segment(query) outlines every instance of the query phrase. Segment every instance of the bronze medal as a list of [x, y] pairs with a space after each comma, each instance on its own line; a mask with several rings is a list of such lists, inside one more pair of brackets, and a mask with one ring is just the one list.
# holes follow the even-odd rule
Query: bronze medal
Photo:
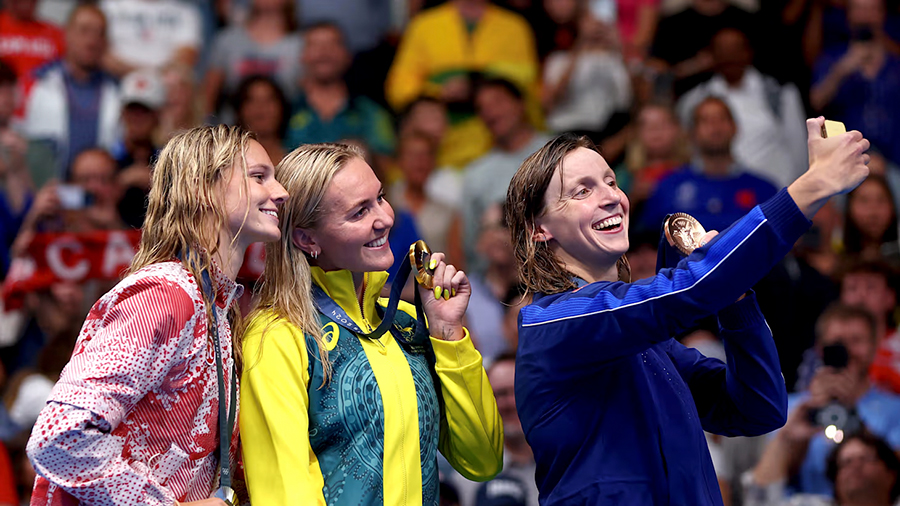
[[702, 225], [693, 217], [684, 213], [674, 213], [665, 221], [664, 228], [666, 239], [685, 255], [689, 255], [697, 248], [701, 246], [701, 241], [706, 232]]
[[432, 252], [426, 243], [422, 240], [418, 240], [414, 244], [410, 246], [409, 259], [417, 281], [420, 285], [427, 289], [433, 289], [433, 277], [434, 271], [429, 268], [430, 259]]

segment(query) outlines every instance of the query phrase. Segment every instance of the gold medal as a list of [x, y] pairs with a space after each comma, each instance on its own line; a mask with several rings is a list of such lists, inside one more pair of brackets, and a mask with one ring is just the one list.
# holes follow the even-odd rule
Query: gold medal
[[429, 267], [430, 258], [433, 253], [423, 240], [419, 240], [410, 246], [409, 255], [409, 259], [417, 281], [420, 285], [429, 290], [434, 288], [433, 281], [434, 270]]
[[220, 499], [228, 506], [236, 506], [237, 502], [236, 492], [229, 486], [223, 486], [216, 490], [212, 497]]
[[667, 241], [672, 244], [682, 253], [689, 256], [695, 249], [701, 246], [701, 241], [706, 232], [702, 225], [693, 217], [684, 213], [673, 213], [666, 221], [664, 225], [664, 229]]

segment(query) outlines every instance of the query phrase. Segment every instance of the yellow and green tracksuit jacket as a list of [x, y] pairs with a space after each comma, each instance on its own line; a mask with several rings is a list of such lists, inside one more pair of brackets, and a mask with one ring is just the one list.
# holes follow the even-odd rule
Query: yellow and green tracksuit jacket
[[[528, 116], [533, 125], [540, 128], [543, 122], [538, 99], [539, 95], [540, 66], [532, 30], [524, 18], [508, 10], [489, 4], [474, 29], [470, 31], [458, 10], [450, 1], [442, 5], [424, 10], [411, 20], [406, 30], [386, 79], [385, 90], [387, 101], [396, 111], [400, 111], [421, 95], [439, 97], [442, 87], [449, 79], [473, 72], [481, 72], [490, 76], [504, 78], [516, 84], [525, 93]], [[439, 155], [439, 166], [452, 166], [461, 168], [488, 151], [492, 145], [491, 133], [476, 116], [455, 117], [451, 115], [451, 124], [442, 143]]]
[[[436, 361], [434, 369], [441, 386], [436, 390], [426, 356], [400, 344], [390, 331], [377, 339], [362, 338], [321, 314], [324, 338], [332, 367], [332, 378], [323, 384], [323, 371], [315, 342], [293, 325], [271, 313], [261, 313], [250, 321], [243, 342], [245, 364], [241, 382], [241, 412], [240, 423], [246, 479], [253, 505], [438, 505], [437, 449], [462, 475], [480, 482], [491, 478], [502, 469], [502, 424], [480, 356], [467, 335], [456, 343], [430, 338]], [[360, 309], [350, 271], [324, 271], [313, 267], [313, 280], [360, 328], [370, 331], [381, 322], [375, 305], [388, 273], [366, 273], [364, 303]], [[407, 331], [415, 322], [415, 307], [402, 301], [395, 320], [395, 331]]]

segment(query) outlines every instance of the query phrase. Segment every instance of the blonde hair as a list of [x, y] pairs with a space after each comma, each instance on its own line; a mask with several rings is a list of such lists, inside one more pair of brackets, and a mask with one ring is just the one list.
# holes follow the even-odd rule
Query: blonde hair
[[[330, 378], [331, 367], [323, 340], [319, 315], [311, 297], [312, 277], [307, 255], [293, 243], [292, 234], [296, 228], [312, 229], [319, 223], [325, 210], [322, 204], [327, 190], [337, 172], [353, 159], [365, 159], [362, 151], [356, 146], [332, 143], [301, 145], [283, 158], [275, 170], [276, 179], [284, 186], [291, 198], [282, 205], [279, 213], [281, 233], [281, 241], [266, 244], [266, 264], [259, 291], [259, 298], [252, 314], [264, 311], [271, 311], [300, 329], [315, 340], [323, 367], [325, 382]], [[262, 339], [258, 350], [262, 351]]]
[[[184, 266], [200, 284], [203, 271], [211, 267], [213, 258], [220, 249], [220, 231], [227, 227], [227, 216], [222, 204], [223, 186], [237, 162], [241, 163], [245, 197], [249, 200], [245, 153], [248, 142], [254, 138], [251, 133], [240, 128], [219, 125], [197, 127], [179, 134], [171, 139], [162, 150], [153, 169], [148, 206], [138, 251], [132, 261], [129, 274], [146, 266], [179, 258]], [[208, 300], [207, 294], [201, 289], [207, 312], [208, 328], [214, 328], [212, 313], [213, 301]], [[234, 304], [230, 310], [230, 316], [235, 326], [239, 326], [239, 314]], [[240, 348], [235, 346], [235, 358], [240, 360]], [[213, 292], [217, 289], [213, 278]]]
[[[512, 179], [508, 188], [505, 213], [510, 232], [519, 275], [528, 292], [551, 294], [559, 293], [575, 288], [574, 275], [552, 251], [548, 242], [535, 240], [536, 220], [545, 212], [545, 194], [558, 168], [559, 178], [563, 178], [563, 161], [566, 155], [580, 147], [599, 152], [594, 143], [587, 137], [570, 134], [563, 134], [553, 139], [524, 161]], [[623, 255], [617, 262], [619, 280], [630, 282], [630, 266]]]

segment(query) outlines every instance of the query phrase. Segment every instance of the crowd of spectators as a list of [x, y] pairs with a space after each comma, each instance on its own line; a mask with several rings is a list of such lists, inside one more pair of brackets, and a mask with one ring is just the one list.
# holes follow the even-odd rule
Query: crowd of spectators
[[[755, 289], [774, 336], [791, 399], [791, 414], [783, 430], [758, 438], [707, 437], [726, 505], [891, 505], [900, 495], [900, 343], [898, 331], [900, 151], [900, 5], [895, 0], [195, 0], [0, 0], [0, 275], [4, 276], [0, 331], [0, 505], [27, 504], [34, 475], [22, 446], [69, 353], [89, 307], [116, 279], [109, 266], [127, 264], [128, 243], [115, 233], [140, 230], [154, 157], [173, 133], [202, 123], [237, 123], [253, 131], [274, 162], [303, 142], [351, 142], [363, 147], [397, 215], [390, 239], [398, 263], [409, 244], [421, 237], [469, 274], [475, 291], [466, 322], [485, 361], [506, 430], [506, 470], [491, 483], [476, 486], [443, 466], [442, 505], [537, 505], [533, 461], [516, 415], [513, 391], [517, 311], [527, 300], [518, 280], [502, 209], [508, 183], [522, 161], [558, 132], [578, 132], [595, 141], [632, 202], [630, 263], [635, 280], [653, 275], [661, 222], [668, 212], [690, 212], [708, 229], [721, 230], [807, 170], [805, 118], [821, 114], [859, 130], [873, 143], [870, 179], [816, 216], [812, 229]], [[682, 337], [684, 343], [725, 360], [723, 344], [710, 325]], [[79, 270], [69, 254], [74, 250], [102, 266]]]

